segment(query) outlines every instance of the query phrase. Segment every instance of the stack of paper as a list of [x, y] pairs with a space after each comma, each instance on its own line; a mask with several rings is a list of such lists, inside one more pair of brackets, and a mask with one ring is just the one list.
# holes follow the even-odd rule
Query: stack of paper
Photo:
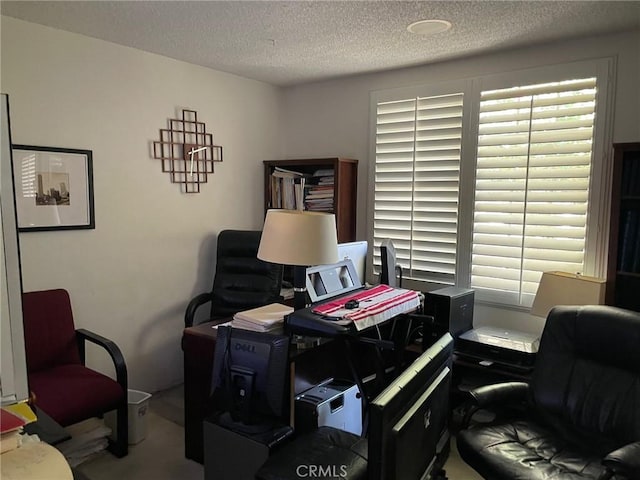
[[264, 332], [271, 331], [282, 327], [285, 316], [293, 312], [293, 307], [277, 303], [267, 305], [241, 312], [235, 314], [231, 323], [231, 327]]
[[20, 437], [23, 427], [26, 423], [25, 419], [3, 408], [0, 411], [0, 426], [1, 430], [0, 441], [0, 451], [3, 453], [17, 448], [20, 444], [21, 437]]
[[55, 446], [64, 456], [72, 467], [76, 466], [95, 456], [98, 453], [106, 449], [108, 445], [108, 437], [112, 433], [111, 429], [104, 424], [103, 420], [94, 417], [67, 427], [72, 438]]

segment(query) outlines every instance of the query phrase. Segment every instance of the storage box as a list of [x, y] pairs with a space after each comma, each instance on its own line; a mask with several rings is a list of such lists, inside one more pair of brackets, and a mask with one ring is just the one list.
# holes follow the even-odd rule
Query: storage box
[[[136, 390], [128, 389], [128, 444], [136, 444], [142, 441], [146, 437], [147, 429], [147, 415], [149, 400], [152, 394]], [[117, 430], [116, 411], [112, 411], [105, 414], [104, 419], [105, 423], [112, 431], [111, 437], [115, 439]]]

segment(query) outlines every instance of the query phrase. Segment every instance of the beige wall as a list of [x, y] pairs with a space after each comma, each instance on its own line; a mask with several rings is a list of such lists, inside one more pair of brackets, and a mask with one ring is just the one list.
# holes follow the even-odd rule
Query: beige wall
[[[491, 74], [607, 56], [617, 56], [617, 76], [613, 138], [615, 142], [640, 141], [640, 32], [587, 38], [481, 56], [476, 56], [437, 64], [358, 76], [289, 88], [285, 94], [285, 123], [286, 153], [288, 157], [303, 157], [313, 155], [341, 155], [359, 159], [358, 206], [358, 239], [366, 239], [368, 234], [367, 215], [368, 197], [372, 191], [369, 166], [369, 115], [370, 95], [371, 91], [416, 85], [433, 84]], [[522, 312], [477, 305], [474, 318], [477, 324], [493, 324], [532, 331], [541, 331], [543, 321]]]
[[[131, 388], [153, 391], [182, 382], [182, 355], [180, 344], [186, 301], [196, 294], [211, 289], [215, 235], [224, 228], [260, 228], [262, 224], [263, 200], [262, 160], [281, 157], [280, 90], [269, 85], [101, 41], [2, 16], [1, 31], [1, 90], [10, 97], [13, 143], [93, 150], [95, 210], [96, 230], [20, 233], [25, 291], [65, 287], [71, 294], [76, 325], [93, 330], [114, 340], [123, 351], [128, 364]], [[224, 151], [224, 158], [199, 194], [184, 195], [150, 154], [151, 142], [158, 139], [160, 128], [166, 128], [168, 118], [175, 118], [182, 108], [194, 109]], [[108, 373], [110, 363], [101, 353], [91, 351], [93, 364]]]

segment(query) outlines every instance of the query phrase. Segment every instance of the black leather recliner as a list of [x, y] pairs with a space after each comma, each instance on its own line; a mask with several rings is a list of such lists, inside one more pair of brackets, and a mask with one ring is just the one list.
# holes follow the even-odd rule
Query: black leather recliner
[[[514, 382], [481, 387], [471, 392], [472, 406], [466, 417], [467, 423], [476, 409], [489, 408], [499, 415], [494, 422], [478, 424], [462, 430], [458, 435], [457, 444], [461, 457], [487, 480], [564, 480], [595, 479], [640, 480], [640, 314], [612, 307], [600, 306], [581, 307], [556, 307], [550, 312], [543, 332], [531, 383]], [[500, 413], [506, 412], [505, 405], [523, 401], [522, 415], [500, 419]]]
[[283, 266], [263, 261], [257, 258], [257, 254], [261, 236], [261, 231], [226, 230], [219, 232], [216, 257], [216, 269], [211, 292], [199, 294], [190, 301], [185, 311], [185, 328], [193, 325], [196, 312], [198, 308], [207, 303], [211, 303], [209, 320], [232, 317], [235, 313], [283, 300], [280, 294], [282, 284]]

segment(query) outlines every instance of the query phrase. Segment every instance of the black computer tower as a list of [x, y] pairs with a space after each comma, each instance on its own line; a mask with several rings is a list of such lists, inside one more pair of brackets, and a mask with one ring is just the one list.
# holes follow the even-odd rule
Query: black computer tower
[[454, 339], [454, 343], [457, 343], [457, 339], [460, 334], [473, 328], [474, 290], [468, 289], [453, 287], [444, 288], [425, 293], [424, 310], [425, 314], [433, 317], [433, 322], [430, 327], [426, 325], [423, 334], [423, 349], [427, 348], [437, 340], [445, 333], [450, 333]]

